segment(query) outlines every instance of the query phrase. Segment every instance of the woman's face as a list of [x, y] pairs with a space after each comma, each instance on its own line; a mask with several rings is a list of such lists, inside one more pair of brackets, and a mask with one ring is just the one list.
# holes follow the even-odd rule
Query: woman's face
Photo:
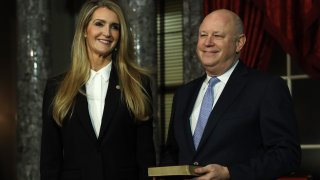
[[85, 34], [86, 40], [87, 50], [90, 58], [91, 57], [102, 57], [100, 56], [106, 57], [110, 56], [112, 52], [116, 46], [120, 37], [120, 27], [119, 20], [117, 16], [114, 12], [109, 9], [105, 7], [101, 7], [97, 9], [96, 9], [92, 16], [92, 18], [89, 23]]

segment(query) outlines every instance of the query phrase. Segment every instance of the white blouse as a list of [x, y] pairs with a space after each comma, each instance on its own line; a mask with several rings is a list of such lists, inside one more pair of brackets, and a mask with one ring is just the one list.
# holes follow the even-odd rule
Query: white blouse
[[109, 81], [111, 69], [111, 63], [112, 65], [111, 61], [109, 64], [98, 71], [90, 70], [90, 77], [88, 81], [86, 83], [86, 93], [87, 97], [89, 114], [91, 118], [91, 120], [96, 136], [98, 137], [99, 135], [101, 124], [104, 108], [105, 104], [105, 100], [108, 88]]

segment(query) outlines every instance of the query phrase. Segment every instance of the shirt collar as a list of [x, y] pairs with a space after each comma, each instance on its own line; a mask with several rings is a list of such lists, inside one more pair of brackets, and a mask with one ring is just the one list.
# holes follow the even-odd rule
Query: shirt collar
[[112, 66], [111, 64], [113, 63], [111, 61], [110, 63], [99, 70], [97, 71], [93, 71], [95, 70], [90, 69], [90, 77], [87, 83], [90, 83], [95, 75], [100, 74], [105, 82], [107, 82], [109, 80], [110, 76], [110, 74]]
[[[233, 65], [233, 66], [226, 71], [226, 72], [219, 76], [216, 77], [221, 81], [219, 82], [222, 82], [226, 84], [232, 73], [236, 66], [239, 62], [239, 60], [237, 60]], [[205, 78], [205, 83], [208, 83], [209, 79], [210, 81], [211, 76], [207, 75], [206, 80]]]

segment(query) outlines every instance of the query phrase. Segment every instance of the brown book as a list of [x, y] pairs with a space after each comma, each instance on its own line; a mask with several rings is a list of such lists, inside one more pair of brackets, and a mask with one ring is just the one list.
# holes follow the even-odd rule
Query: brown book
[[198, 167], [200, 166], [190, 165], [179, 165], [175, 166], [170, 166], [152, 167], [148, 168], [148, 176], [151, 177], [155, 177], [164, 176], [168, 177], [173, 176], [191, 176], [189, 177], [199, 176], [199, 174], [195, 173], [194, 170], [197, 166]]

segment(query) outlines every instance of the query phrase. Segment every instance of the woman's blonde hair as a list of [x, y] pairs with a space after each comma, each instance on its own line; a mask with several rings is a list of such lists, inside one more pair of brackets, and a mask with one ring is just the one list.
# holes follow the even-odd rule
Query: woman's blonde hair
[[142, 84], [142, 76], [148, 76], [148, 71], [137, 65], [134, 50], [133, 38], [125, 17], [120, 7], [115, 2], [108, 0], [93, 0], [87, 2], [83, 5], [78, 17], [75, 33], [72, 45], [71, 60], [72, 58], [71, 66], [59, 87], [53, 101], [53, 119], [61, 126], [66, 117], [72, 114], [77, 93], [81, 93], [85, 96], [85, 93], [81, 91], [81, 87], [86, 83], [90, 75], [90, 66], [86, 44], [84, 35], [95, 10], [101, 7], [105, 7], [111, 10], [117, 14], [120, 24], [120, 38], [116, 50], [113, 51], [113, 58], [112, 62], [117, 71], [118, 74], [122, 97], [136, 120], [142, 120], [148, 119], [147, 117], [151, 115], [152, 110], [150, 96]]

